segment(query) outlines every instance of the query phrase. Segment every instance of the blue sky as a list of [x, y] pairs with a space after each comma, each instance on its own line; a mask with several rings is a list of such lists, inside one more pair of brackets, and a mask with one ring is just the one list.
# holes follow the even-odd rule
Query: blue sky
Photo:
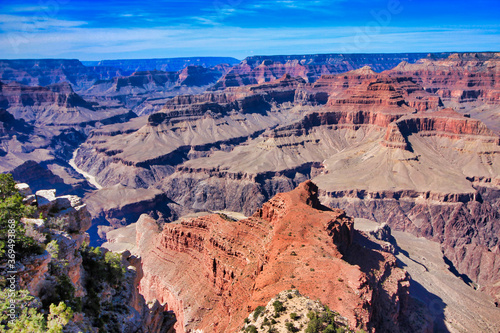
[[2, 0], [0, 4], [0, 58], [76, 58], [84, 60], [197, 56], [231, 56], [241, 59], [249, 55], [273, 54], [396, 52], [479, 51], [500, 51], [500, 0], [455, 1], [423, 0], [330, 0], [305, 1], [229, 0], [139, 1], [127, 0], [115, 1], [43, 0], [30, 1]]

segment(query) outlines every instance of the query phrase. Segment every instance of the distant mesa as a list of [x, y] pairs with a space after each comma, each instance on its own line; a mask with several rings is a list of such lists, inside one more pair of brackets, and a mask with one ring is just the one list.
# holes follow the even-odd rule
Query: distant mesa
[[207, 68], [222, 64], [235, 65], [241, 61], [231, 57], [191, 57], [189, 58], [168, 58], [146, 59], [132, 59], [112, 60], [90, 61], [81, 61], [85, 66], [104, 67], [111, 67], [126, 71], [136, 71], [159, 70], [167, 72], [172, 71], [178, 71], [183, 69], [188, 66], [199, 66]]

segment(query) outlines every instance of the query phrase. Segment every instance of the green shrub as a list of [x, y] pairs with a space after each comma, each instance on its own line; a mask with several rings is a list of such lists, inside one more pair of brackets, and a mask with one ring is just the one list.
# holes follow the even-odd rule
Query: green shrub
[[67, 325], [72, 318], [73, 317], [73, 313], [72, 309], [62, 302], [60, 302], [57, 306], [54, 304], [50, 305], [50, 312], [48, 316], [47, 329], [48, 327], [48, 333], [62, 333], [65, 325]]
[[298, 313], [292, 312], [294, 313], [290, 313], [290, 318], [293, 320], [295, 320], [299, 318], [300, 317], [296, 314]]
[[106, 323], [99, 317], [106, 307], [100, 303], [101, 301], [99, 294], [104, 288], [104, 283], [108, 283], [117, 288], [123, 279], [126, 270], [121, 263], [121, 255], [110, 252], [103, 253], [100, 247], [91, 247], [84, 243], [80, 251], [83, 261], [82, 263], [88, 277], [85, 281], [84, 286], [87, 292], [87, 295], [81, 309], [90, 317], [96, 318], [94, 325], [103, 328]]
[[257, 321], [257, 319], [260, 315], [265, 309], [265, 307], [263, 306], [258, 306], [255, 310], [253, 316], [255, 321], [256, 319]]
[[245, 332], [252, 333], [256, 333], [258, 332], [256, 326], [252, 325], [250, 325], [246, 327]]
[[280, 313], [284, 311], [285, 310], [285, 306], [284, 308], [283, 303], [277, 300], [273, 302], [273, 306], [275, 310], [276, 313]]
[[56, 240], [52, 240], [46, 245], [46, 249], [49, 253], [53, 259], [58, 259], [59, 253], [59, 245]]
[[86, 244], [82, 245], [81, 253], [84, 267], [89, 274], [89, 275], [98, 280], [105, 281], [111, 284], [116, 284], [120, 283], [126, 271], [125, 267], [121, 264], [121, 258], [120, 254], [109, 252], [103, 253], [99, 247], [91, 247]]
[[126, 271], [126, 268], [122, 265], [121, 260], [121, 255], [117, 253], [107, 252], [104, 260], [107, 266], [108, 272], [108, 282], [116, 284], [120, 282], [123, 278]]
[[322, 326], [320, 319], [316, 317], [312, 319], [311, 319], [305, 331], [307, 333], [319, 333]]
[[60, 276], [55, 276], [56, 280], [56, 284], [52, 288], [44, 290], [44, 295], [42, 303], [42, 306], [47, 312], [52, 304], [57, 304], [62, 301], [71, 307], [75, 307], [76, 308], [78, 304], [78, 300], [74, 297], [75, 289], [70, 279], [67, 274], [62, 273]]
[[226, 214], [222, 213], [218, 213], [219, 216], [223, 219], [230, 222], [234, 222], [237, 221], [237, 220], [231, 217]]
[[336, 333], [337, 331], [335, 327], [331, 324], [329, 325], [324, 329], [322, 333]]
[[286, 327], [288, 332], [296, 332], [299, 330], [292, 324], [294, 323], [288, 322], [286, 324], [285, 322], [285, 327]]
[[317, 317], [317, 313], [314, 311], [309, 311], [309, 314], [308, 312], [307, 317], [311, 320], [316, 319]]
[[[27, 235], [24, 225], [19, 221], [24, 217], [32, 217], [35, 211], [35, 207], [27, 206], [23, 204], [23, 198], [15, 188], [15, 182], [11, 174], [0, 174], [0, 262], [9, 259], [8, 254], [8, 233], [9, 229], [15, 230], [15, 249], [16, 261], [24, 257], [34, 254], [39, 254], [43, 253], [43, 249], [40, 244], [31, 237]], [[13, 227], [10, 229], [9, 220], [14, 220]]]
[[[7, 298], [7, 294], [12, 292], [7, 289], [0, 290], [0, 332], [33, 333], [62, 333], [64, 328], [72, 318], [73, 314], [72, 309], [62, 302], [57, 305], [51, 304], [49, 308], [49, 313], [47, 318], [40, 312], [36, 310], [37, 304], [33, 296], [31, 296], [27, 290], [20, 290], [15, 292]], [[16, 319], [12, 322], [8, 322], [8, 307], [10, 303], [10, 299], [14, 300], [16, 307], [20, 312]]]
[[323, 323], [328, 324], [334, 324], [335, 322], [335, 314], [330, 310], [328, 306], [325, 306], [325, 312], [322, 313], [321, 318], [320, 318]]

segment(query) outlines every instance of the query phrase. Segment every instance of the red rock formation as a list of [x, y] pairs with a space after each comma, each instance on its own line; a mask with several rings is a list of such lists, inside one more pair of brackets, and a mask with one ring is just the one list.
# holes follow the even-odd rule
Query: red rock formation
[[72, 107], [81, 106], [89, 109], [93, 109], [93, 107], [79, 96], [73, 92], [71, 85], [66, 82], [64, 83], [60, 83], [45, 87], [36, 87], [24, 86], [17, 83], [1, 84], [0, 82], [0, 105], [6, 108], [20, 106], [39, 106], [44, 104], [48, 104], [63, 107]]
[[435, 93], [445, 100], [453, 100], [460, 103], [480, 99], [488, 103], [498, 104], [500, 100], [496, 99], [500, 86], [500, 73], [499, 69], [500, 59], [500, 53], [465, 53], [463, 54], [452, 54], [446, 59], [442, 59], [436, 60], [431, 58], [419, 60], [414, 64], [410, 64], [403, 62], [393, 69], [387, 72], [387, 74], [396, 76], [407, 75], [411, 75], [430, 92]]
[[[142, 254], [144, 275], [141, 281], [141, 293], [148, 299], [154, 298], [167, 303], [168, 308], [175, 311], [178, 319], [177, 332], [184, 332], [194, 329], [202, 329], [206, 332], [234, 332], [243, 324], [243, 320], [257, 305], [265, 305], [267, 301], [282, 290], [297, 288], [303, 294], [313, 299], [317, 299], [348, 318], [351, 327], [398, 329], [398, 322], [404, 314], [408, 281], [406, 274], [396, 267], [395, 257], [387, 253], [367, 250], [353, 243], [353, 221], [341, 210], [330, 210], [320, 204], [317, 197], [317, 187], [310, 182], [305, 182], [292, 192], [279, 194], [268, 202], [251, 217], [245, 220], [235, 221], [220, 214], [182, 220], [180, 223], [168, 224], [159, 233], [155, 221], [146, 216], [142, 216], [137, 226], [137, 244]], [[386, 308], [388, 313], [377, 313], [376, 306]], [[348, 263], [343, 258], [356, 261], [356, 267]]]
[[412, 76], [426, 91], [438, 95], [447, 107], [453, 107], [462, 113], [466, 113], [483, 121], [493, 130], [500, 131], [496, 108], [500, 103], [500, 53], [465, 53], [451, 55], [446, 59], [433, 59], [432, 57], [418, 61], [414, 65], [403, 62], [393, 69], [383, 73], [393, 76]]
[[[353, 216], [375, 220], [381, 223], [386, 223], [394, 229], [409, 232], [420, 237], [424, 237], [440, 243], [443, 254], [448, 260], [452, 271], [460, 275], [468, 284], [488, 293], [495, 298], [497, 303], [500, 298], [500, 289], [498, 285], [500, 278], [500, 255], [497, 235], [500, 231], [500, 226], [498, 222], [500, 218], [499, 202], [500, 192], [497, 188], [479, 187], [477, 193], [445, 196], [435, 193], [404, 193], [400, 192], [392, 193], [360, 193], [359, 191], [330, 193], [322, 193], [322, 199], [332, 207], [342, 207]], [[417, 198], [417, 196], [430, 199], [425, 201]]]
[[[258, 56], [248, 57], [239, 64], [235, 66], [215, 84], [212, 89], [216, 90], [231, 87], [255, 84], [259, 84], [275, 80], [286, 74], [296, 77], [300, 77], [309, 82], [315, 82], [323, 75], [347, 72], [369, 66], [376, 71], [381, 71], [393, 68], [401, 61], [408, 61], [412, 63], [419, 59], [426, 57], [426, 54], [415, 54], [332, 54], [310, 55], [274, 56]], [[449, 54], [433, 54], [433, 57], [440, 58]], [[366, 74], [366, 69], [360, 72]]]
[[123, 71], [116, 68], [103, 66], [93, 67], [84, 66], [81, 62], [75, 59], [21, 59], [17, 60], [0, 60], [0, 77], [4, 80], [11, 82], [16, 81], [26, 85], [35, 86], [43, 86], [65, 82], [69, 82], [74, 86], [76, 90], [85, 89], [92, 85], [97, 80], [102, 80], [109, 79], [115, 76], [125, 75], [127, 71]]
[[134, 72], [131, 76], [125, 76], [115, 77], [109, 80], [99, 80], [95, 82], [91, 88], [85, 91], [85, 95], [98, 96], [121, 96], [131, 100], [136, 95], [151, 95], [155, 93], [171, 94], [173, 90], [178, 89], [182, 86], [193, 87], [200, 87], [212, 84], [224, 73], [226, 67], [212, 68], [206, 68], [199, 66], [189, 66], [176, 72], [167, 72], [155, 70], [143, 71]]

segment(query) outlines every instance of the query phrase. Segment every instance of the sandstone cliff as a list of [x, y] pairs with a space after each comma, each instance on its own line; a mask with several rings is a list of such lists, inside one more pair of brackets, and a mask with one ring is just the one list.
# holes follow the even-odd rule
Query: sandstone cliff
[[497, 109], [500, 102], [500, 53], [460, 53], [451, 55], [445, 59], [439, 59], [429, 58], [420, 60], [413, 64], [403, 62], [385, 73], [396, 76], [405, 75], [410, 75], [428, 91], [437, 95], [442, 99], [446, 106], [453, 107], [461, 112], [466, 113], [483, 121], [491, 128], [498, 132], [500, 128]]
[[221, 65], [213, 67], [207, 68], [199, 66], [188, 66], [175, 72], [167, 72], [155, 70], [142, 71], [138, 71], [129, 76], [120, 76], [107, 80], [98, 80], [88, 89], [81, 93], [87, 99], [104, 105], [111, 103], [123, 106], [133, 111], [139, 115], [146, 115], [160, 110], [165, 103], [171, 98], [180, 94], [196, 94], [201, 93], [218, 80], [228, 69], [229, 65]]
[[[412, 63], [427, 56], [427, 54], [417, 53], [402, 54], [329, 54], [307, 55], [273, 56], [252, 56], [245, 59], [239, 64], [235, 66], [214, 85], [213, 89], [222, 89], [230, 87], [261, 83], [271, 81], [279, 78], [286, 74], [296, 77], [301, 77], [308, 82], [313, 82], [319, 79], [321, 75], [341, 73], [361, 68], [365, 66], [369, 66], [378, 72], [385, 70], [391, 69], [403, 60]], [[434, 57], [439, 58], [447, 56], [447, 53], [433, 54]]]
[[21, 59], [17, 60], [0, 60], [0, 71], [2, 79], [11, 82], [15, 81], [24, 85], [35, 86], [45, 86], [65, 82], [70, 82], [76, 90], [88, 88], [95, 81], [101, 79], [109, 79], [115, 76], [124, 75], [131, 72], [122, 71], [114, 67], [105, 66], [95, 67], [86, 67], [79, 61], [75, 59]]
[[91, 104], [77, 94], [73, 92], [71, 85], [67, 82], [51, 85], [44, 87], [38, 86], [34, 87], [30, 86], [25, 86], [15, 82], [6, 84], [0, 83], [0, 106], [6, 109], [18, 119], [22, 119], [32, 124], [50, 126], [72, 126], [90, 124], [97, 121], [128, 113], [130, 111], [123, 109], [98, 109], [96, 104]]
[[[148, 124], [141, 129], [113, 132], [113, 128], [95, 133], [82, 152], [82, 165], [108, 186], [120, 182], [132, 187], [149, 187], [161, 180], [161, 187], [168, 198], [186, 209], [203, 210], [226, 209], [250, 214], [277, 193], [291, 190], [307, 178], [318, 181], [324, 201], [335, 207], [346, 206], [350, 214], [359, 217], [370, 217], [393, 226], [406, 224], [405, 230], [428, 237], [443, 244], [443, 250], [460, 272], [496, 296], [496, 263], [496, 242], [490, 233], [479, 236], [477, 223], [457, 224], [458, 220], [481, 220], [481, 211], [494, 204], [494, 200], [483, 202], [482, 185], [497, 188], [499, 137], [479, 121], [443, 107], [442, 100], [407, 76], [396, 77], [374, 73], [366, 68], [341, 75], [324, 76], [312, 85], [286, 75], [273, 82], [192, 96], [178, 96], [165, 105], [164, 111], [148, 117]], [[408, 217], [411, 207], [421, 205], [441, 212], [444, 220], [434, 229], [433, 214]], [[483, 246], [454, 247], [452, 239], [460, 239], [468, 229], [474, 230], [471, 242]], [[464, 203], [481, 206], [472, 215], [464, 210], [456, 211], [442, 208]], [[245, 135], [235, 140], [222, 141], [216, 136], [232, 134], [241, 126], [245, 126]], [[248, 125], [257, 123], [250, 118], [271, 121], [249, 136]], [[162, 152], [143, 150], [145, 142], [162, 148]], [[489, 213], [487, 225], [494, 226], [497, 218]], [[443, 232], [447, 227], [462, 236], [449, 236]], [[311, 101], [310, 97], [320, 92], [328, 97]], [[401, 207], [403, 213], [394, 215], [395, 211], [387, 207]], [[479, 264], [480, 254], [491, 258]], [[245, 105], [255, 105], [248, 110], [258, 113], [247, 113]]]
[[407, 294], [408, 278], [405, 272], [397, 268], [395, 259], [390, 253], [369, 250], [353, 242], [353, 221], [341, 210], [331, 210], [321, 205], [317, 197], [318, 189], [312, 182], [305, 182], [292, 192], [279, 194], [265, 204], [250, 218], [237, 221], [220, 214], [184, 219], [176, 223], [166, 224], [159, 232], [156, 222], [148, 216], [142, 216], [137, 225], [137, 246], [142, 258], [144, 275], [140, 285], [141, 293], [148, 299], [154, 298], [166, 303], [168, 308], [177, 314], [176, 332], [183, 332], [200, 328], [205, 332], [233, 332], [242, 327], [244, 318], [259, 305], [265, 305], [275, 294], [294, 287], [312, 299], [317, 299], [347, 318], [350, 328], [363, 327], [370, 330], [410, 331], [418, 325], [420, 330], [425, 323], [408, 321], [408, 310], [412, 303]]

